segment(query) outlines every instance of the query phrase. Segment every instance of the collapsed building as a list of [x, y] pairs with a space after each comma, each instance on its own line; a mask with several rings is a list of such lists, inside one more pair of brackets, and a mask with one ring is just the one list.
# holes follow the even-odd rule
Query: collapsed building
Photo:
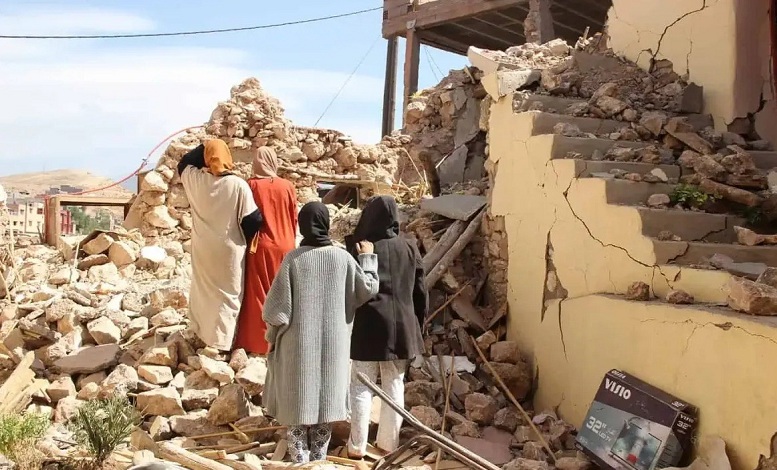
[[[262, 362], [237, 352], [226, 357], [204, 349], [185, 332], [191, 223], [186, 198], [174, 169], [182, 155], [209, 137], [224, 138], [234, 153], [238, 175], [248, 177], [252, 148], [270, 144], [283, 160], [282, 174], [297, 185], [301, 201], [314, 198], [317, 181], [358, 186], [363, 195], [392, 194], [405, 204], [405, 232], [419, 241], [433, 303], [426, 336], [428, 358], [410, 368], [406, 402], [414, 417], [476, 449], [485, 440], [500, 444], [490, 457], [512, 469], [586, 468], [591, 464], [574, 449], [574, 428], [581, 424], [603, 373], [613, 368], [625, 370], [700, 407], [700, 434], [722, 436], [734, 468], [753, 468], [770, 448], [775, 423], [772, 379], [756, 361], [775, 353], [777, 303], [774, 175], [777, 160], [770, 123], [772, 78], [757, 80], [768, 63], [739, 52], [766, 47], [756, 40], [770, 30], [768, 2], [711, 2], [663, 2], [660, 11], [618, 0], [609, 11], [607, 33], [583, 37], [573, 48], [562, 39], [495, 50], [468, 48], [470, 67], [450, 73], [437, 87], [408, 95], [403, 128], [373, 146], [356, 145], [338, 131], [295, 127], [254, 78], [237, 85], [204, 126], [172, 142], [143, 183], [123, 230], [94, 234], [74, 246], [63, 244], [58, 251], [32, 245], [15, 251], [17, 280], [5, 302], [0, 333], [3, 376], [27, 368], [35, 374], [2, 410], [33, 409], [50, 413], [55, 423], [44, 444], [53, 458], [71, 451], [63, 424], [82, 401], [127, 392], [148, 416], [142, 427], [153, 441], [171, 441], [190, 449], [212, 446], [235, 450], [219, 462], [245, 458], [235, 426], [263, 444], [256, 453], [272, 454], [283, 436], [257, 406], [266, 372]], [[339, 239], [353, 228], [359, 211], [332, 205], [334, 237]], [[524, 419], [482, 363], [482, 350], [510, 391], [532, 414], [531, 424]], [[708, 30], [729, 32], [738, 40], [717, 56]], [[456, 357], [446, 394], [446, 363]], [[423, 454], [409, 463], [420, 466], [434, 460]], [[684, 37], [676, 23], [690, 27]], [[336, 433], [342, 443], [347, 426]]]

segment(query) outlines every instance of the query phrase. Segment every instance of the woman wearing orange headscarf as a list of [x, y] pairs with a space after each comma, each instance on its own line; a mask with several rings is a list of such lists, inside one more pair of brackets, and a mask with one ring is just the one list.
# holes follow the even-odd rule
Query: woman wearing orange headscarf
[[243, 297], [244, 280], [243, 276], [246, 248], [261, 226], [262, 219], [246, 181], [230, 172], [233, 167], [232, 156], [226, 143], [218, 138], [206, 142], [184, 156], [178, 166], [178, 172], [191, 208], [192, 224], [191, 238], [192, 276], [189, 305], [190, 327], [206, 345], [224, 351], [230, 350], [233, 344], [237, 319]]
[[295, 189], [292, 183], [277, 176], [278, 159], [275, 152], [270, 147], [261, 147], [256, 150], [253, 162], [253, 177], [247, 181], [254, 199], [262, 214], [263, 220], [262, 227], [250, 245], [246, 263], [245, 286], [245, 295], [240, 313], [235, 347], [244, 349], [250, 353], [263, 355], [267, 354], [268, 344], [265, 339], [266, 325], [262, 319], [263, 307], [268, 291], [285, 255], [295, 248], [297, 227], [297, 201]]

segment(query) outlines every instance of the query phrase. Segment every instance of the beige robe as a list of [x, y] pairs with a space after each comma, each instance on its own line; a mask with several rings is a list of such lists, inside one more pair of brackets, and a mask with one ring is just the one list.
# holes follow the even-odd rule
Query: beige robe
[[242, 218], [258, 210], [247, 182], [237, 176], [229, 175], [217, 178], [204, 170], [189, 166], [182, 172], [181, 179], [191, 207], [192, 223], [192, 280], [189, 305], [190, 327], [208, 346], [222, 350], [229, 350], [232, 346], [243, 293], [243, 278], [246, 241], [240, 226]]

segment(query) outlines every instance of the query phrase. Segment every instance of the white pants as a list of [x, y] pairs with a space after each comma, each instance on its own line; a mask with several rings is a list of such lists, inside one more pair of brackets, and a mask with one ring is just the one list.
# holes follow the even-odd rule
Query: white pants
[[[407, 366], [406, 360], [379, 362], [368, 362], [352, 361], [352, 371], [350, 397], [351, 403], [351, 432], [348, 447], [349, 454], [353, 456], [364, 456], [366, 452], [373, 394], [356, 376], [357, 371], [363, 373], [372, 381], [376, 382], [379, 374], [381, 381], [381, 387], [396, 404], [404, 408], [404, 376]], [[376, 443], [378, 448], [390, 452], [398, 448], [399, 434], [403, 418], [387, 405], [382, 403]]]

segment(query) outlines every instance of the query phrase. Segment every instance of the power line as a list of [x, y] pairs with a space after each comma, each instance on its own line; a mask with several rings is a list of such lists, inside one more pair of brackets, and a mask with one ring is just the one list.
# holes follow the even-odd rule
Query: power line
[[445, 74], [439, 66], [429, 50], [427, 45], [427, 50], [428, 56], [431, 61], [437, 69], [441, 77], [445, 77]]
[[151, 33], [125, 34], [103, 35], [0, 35], [0, 39], [108, 39], [131, 38], [165, 37], [174, 36], [186, 36], [235, 32], [265, 29], [318, 22], [358, 15], [383, 9], [381, 7], [373, 8], [328, 16], [278, 23], [243, 27], [219, 29], [175, 32]]
[[353, 77], [358, 71], [361, 66], [367, 58], [381, 38], [380, 35], [372, 44], [365, 54], [359, 61], [356, 66], [351, 73], [346, 79], [322, 113], [316, 121], [313, 127], [316, 127], [337, 99], [341, 93]]
[[432, 64], [431, 56], [429, 52], [428, 47], [424, 45], [424, 50], [427, 62], [432, 73], [436, 80], [439, 82], [441, 79], [440, 75], [437, 72]]

